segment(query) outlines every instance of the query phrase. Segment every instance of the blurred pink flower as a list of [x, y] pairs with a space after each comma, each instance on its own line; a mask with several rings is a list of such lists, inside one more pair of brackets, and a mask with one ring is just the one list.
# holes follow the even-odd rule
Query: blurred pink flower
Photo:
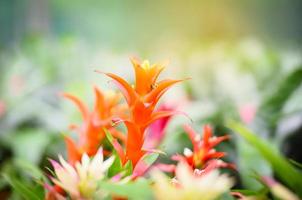
[[281, 199], [294, 200], [299, 200], [299, 198], [292, 192], [284, 186], [280, 184], [280, 183], [276, 181], [272, 178], [267, 176], [263, 177], [262, 176], [262, 181], [269, 187], [273, 195]]
[[250, 124], [253, 120], [255, 116], [257, 109], [257, 107], [255, 105], [251, 104], [246, 104], [239, 107], [239, 114], [242, 121], [247, 124]]
[[[144, 148], [148, 149], [152, 149], [158, 146], [164, 137], [165, 135], [165, 131], [168, 124], [172, 117], [171, 115], [159, 119], [151, 124], [148, 130], [148, 135], [147, 133], [146, 139], [144, 144]], [[166, 104], [161, 104], [161, 105], [158, 109], [158, 111], [171, 111], [175, 110], [175, 106], [170, 106]]]
[[12, 95], [19, 95], [22, 91], [24, 88], [25, 84], [25, 80], [23, 76], [19, 75], [13, 75], [12, 77], [11, 75], [9, 82], [10, 90], [12, 93]]
[[6, 106], [4, 102], [5, 101], [0, 100], [0, 117], [4, 114], [6, 110]]

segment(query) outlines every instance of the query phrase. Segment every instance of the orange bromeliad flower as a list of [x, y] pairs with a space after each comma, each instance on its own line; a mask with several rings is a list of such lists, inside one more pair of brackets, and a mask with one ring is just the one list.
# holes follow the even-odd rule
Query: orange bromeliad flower
[[104, 73], [116, 82], [125, 98], [130, 110], [130, 120], [122, 120], [125, 124], [128, 130], [126, 146], [126, 152], [124, 152], [119, 144], [115, 142], [115, 147], [118, 151], [122, 161], [126, 162], [128, 160], [132, 161], [134, 167], [140, 159], [148, 150], [142, 149], [145, 139], [145, 133], [148, 126], [153, 122], [161, 118], [170, 116], [178, 112], [172, 110], [164, 111], [155, 111], [155, 108], [160, 98], [170, 87], [179, 82], [184, 80], [177, 80], [167, 79], [157, 82], [158, 77], [164, 68], [164, 66], [160, 64], [155, 64], [151, 65], [147, 60], [141, 63], [135, 59], [131, 59], [135, 73], [135, 85], [133, 86], [121, 77], [111, 73]]
[[89, 111], [88, 107], [85, 106], [81, 100], [74, 96], [66, 93], [63, 94], [64, 97], [72, 101], [79, 109], [82, 115], [83, 120], [83, 124], [79, 127], [75, 125], [70, 126], [74, 129], [79, 133], [79, 141], [77, 145], [71, 138], [66, 136], [65, 139], [69, 161], [70, 163], [74, 163], [79, 160], [84, 152], [91, 156], [95, 155], [101, 143], [105, 136], [104, 128], [109, 130], [112, 135], [117, 138], [124, 142], [126, 141], [125, 135], [115, 129], [112, 125], [112, 120], [117, 117], [126, 118], [126, 110], [127, 108], [125, 104], [120, 104], [121, 96], [119, 93], [112, 92], [104, 93], [96, 87], [94, 88], [95, 96], [95, 103], [94, 108], [92, 112]]
[[221, 160], [219, 160], [227, 154], [224, 152], [218, 152], [213, 148], [224, 140], [230, 139], [228, 135], [217, 137], [213, 135], [212, 130], [210, 126], [206, 125], [203, 130], [203, 138], [193, 130], [190, 126], [186, 125], [184, 128], [190, 139], [193, 145], [193, 151], [187, 148], [186, 147], [184, 151], [184, 155], [176, 155], [172, 156], [173, 161], [174, 160], [188, 163], [193, 169], [200, 169], [211, 170], [215, 168], [225, 167], [234, 169], [236, 167], [232, 164], [226, 163]]

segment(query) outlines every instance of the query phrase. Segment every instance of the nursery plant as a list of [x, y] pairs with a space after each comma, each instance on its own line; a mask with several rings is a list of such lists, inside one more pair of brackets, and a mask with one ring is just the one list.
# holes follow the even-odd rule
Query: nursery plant
[[[62, 92], [59, 97], [72, 102], [77, 108], [81, 116], [81, 122], [76, 124], [70, 122], [69, 131], [62, 133], [59, 139], [64, 141], [65, 147], [60, 154], [51, 156], [39, 167], [29, 162], [19, 159], [13, 159], [3, 167], [0, 185], [4, 188], [9, 184], [13, 190], [6, 191], [13, 194], [11, 199], [45, 199], [49, 200], [62, 199], [88, 200], [93, 199], [132, 199], [136, 200], [147, 199], [211, 200], [220, 199], [276, 199], [297, 200], [302, 197], [302, 181], [301, 164], [295, 161], [288, 160], [278, 149], [277, 142], [273, 146], [261, 134], [257, 134], [241, 120], [227, 119], [221, 130], [217, 124], [192, 121], [185, 110], [180, 110], [167, 101], [163, 102], [160, 98], [174, 85], [190, 82], [190, 78], [158, 80], [161, 73], [166, 67], [162, 64], [151, 64], [146, 60], [142, 62], [135, 58], [131, 58], [134, 72], [134, 83], [128, 81], [114, 73], [95, 70], [101, 76], [105, 76], [115, 84], [117, 89], [113, 91], [103, 91], [100, 86], [94, 86], [95, 101], [92, 109], [81, 100], [73, 94]], [[273, 139], [280, 111], [287, 97], [277, 100], [271, 97], [264, 102], [256, 116], [255, 124], [260, 120], [268, 126], [269, 137]], [[187, 123], [183, 124], [181, 128], [181, 135], [183, 142], [186, 146], [179, 152], [175, 152], [171, 155], [164, 151], [171, 146], [163, 147], [166, 138], [172, 135], [167, 128], [172, 119], [177, 115], [187, 119]], [[291, 94], [301, 83], [301, 69], [288, 76], [288, 80], [280, 83], [280, 90]], [[267, 170], [261, 171], [256, 168], [247, 173], [241, 162], [246, 160], [244, 152], [240, 152], [243, 145], [249, 146], [256, 162]], [[239, 151], [239, 159], [230, 159], [228, 154], [221, 145], [230, 145], [232, 141], [235, 145], [233, 152]], [[247, 185], [252, 178], [254, 182], [252, 186]], [[289, 80], [294, 80], [290, 86], [286, 85]]]

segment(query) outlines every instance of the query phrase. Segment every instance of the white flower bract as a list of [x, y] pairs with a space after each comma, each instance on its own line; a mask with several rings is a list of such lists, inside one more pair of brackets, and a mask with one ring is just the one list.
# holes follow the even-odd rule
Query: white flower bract
[[87, 154], [83, 154], [81, 161], [76, 163], [74, 167], [64, 160], [62, 156], [59, 156], [59, 163], [52, 161], [56, 178], [52, 178], [52, 181], [57, 185], [64, 189], [71, 197], [75, 198], [79, 198], [83, 199], [92, 197], [97, 191], [97, 184], [99, 180], [103, 179], [108, 169], [112, 164], [114, 160], [114, 157], [111, 157], [104, 161], [102, 148], [91, 160]]

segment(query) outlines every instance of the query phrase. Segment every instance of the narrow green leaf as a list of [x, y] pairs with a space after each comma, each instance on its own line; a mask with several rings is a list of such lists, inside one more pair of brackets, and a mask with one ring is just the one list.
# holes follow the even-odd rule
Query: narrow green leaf
[[272, 147], [270, 143], [262, 139], [258, 136], [252, 132], [243, 125], [239, 123], [232, 121], [233, 122], [229, 122], [229, 127], [239, 134], [240, 135], [247, 141], [251, 144], [252, 144], [254, 148], [258, 150], [263, 157], [270, 163], [277, 176], [285, 183], [294, 191], [301, 196], [302, 196], [302, 174], [298, 171], [277, 151]]
[[16, 178], [6, 174], [4, 175], [3, 175], [5, 180], [10, 184], [17, 193], [21, 195], [24, 199], [29, 200], [37, 200], [41, 199], [32, 189], [32, 188], [26, 185]]
[[253, 172], [260, 172], [263, 174], [261, 175], [271, 176], [272, 174], [272, 170], [269, 163], [261, 156], [260, 152], [255, 149], [252, 145], [242, 138], [238, 138], [237, 142], [236, 140], [238, 159], [237, 166], [240, 173], [242, 183], [246, 189], [257, 190], [263, 189], [263, 185], [256, 180], [255, 179], [253, 175]]
[[273, 136], [274, 135], [276, 126], [277, 126], [278, 120], [280, 118], [282, 109], [283, 107], [291, 96], [301, 84], [302, 82], [302, 68], [301, 66], [295, 70], [282, 80], [281, 82], [270, 95], [266, 98], [265, 99], [260, 106], [259, 111], [257, 114], [258, 122], [262, 124], [265, 123], [265, 124], [269, 130], [271, 135]]
[[291, 163], [298, 168], [302, 169], [302, 163], [300, 163], [292, 159], [289, 159], [290, 164]]
[[105, 128], [103, 129], [105, 133], [107, 138], [112, 145], [114, 145], [112, 143], [114, 139], [110, 132], [106, 129]]
[[152, 165], [157, 159], [159, 157], [159, 153], [151, 153], [149, 154], [145, 154], [147, 155], [143, 157], [143, 159], [144, 163], [148, 165]]
[[119, 157], [116, 152], [114, 152], [115, 158], [114, 162], [113, 163], [110, 167], [108, 171], [108, 176], [111, 177], [112, 177], [122, 171], [122, 163]]
[[126, 161], [128, 162], [124, 165], [123, 170], [125, 174], [124, 175], [124, 176], [128, 176], [132, 174], [133, 168], [132, 162], [129, 160], [130, 161]]

